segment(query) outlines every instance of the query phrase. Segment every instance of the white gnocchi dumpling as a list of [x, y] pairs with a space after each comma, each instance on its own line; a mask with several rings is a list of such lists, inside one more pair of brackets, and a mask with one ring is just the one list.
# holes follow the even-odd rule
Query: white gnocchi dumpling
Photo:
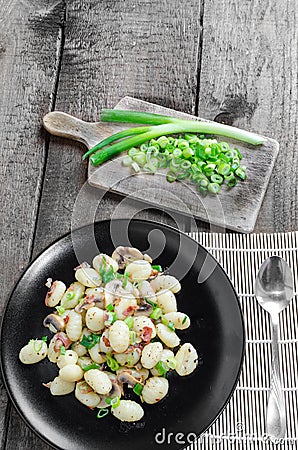
[[143, 348], [141, 359], [142, 366], [147, 369], [152, 369], [160, 360], [162, 354], [163, 348], [162, 344], [159, 342], [154, 342], [156, 343], [151, 343], [147, 345]]
[[157, 403], [165, 397], [168, 393], [169, 387], [169, 383], [167, 379], [163, 377], [154, 376], [154, 377], [149, 378], [146, 382], [142, 392], [142, 400], [147, 403], [149, 404], [153, 404]]
[[156, 337], [156, 329], [154, 324], [150, 318], [145, 316], [136, 316], [138, 317], [134, 317], [133, 330], [134, 331], [135, 331], [138, 336], [141, 336], [143, 332], [144, 327], [150, 328], [152, 331], [151, 339], [154, 339], [152, 338]]
[[73, 310], [70, 310], [68, 314], [68, 320], [66, 326], [66, 333], [69, 339], [74, 342], [80, 339], [80, 337], [82, 333], [82, 315]]
[[100, 402], [101, 398], [97, 393], [93, 391], [89, 385], [84, 381], [81, 381], [76, 384], [75, 392], [75, 396], [81, 403], [90, 408], [96, 408]]
[[105, 312], [101, 309], [96, 307], [92, 307], [87, 310], [86, 314], [86, 318], [85, 318], [88, 329], [95, 332], [99, 332], [105, 328], [104, 321], [105, 323]]
[[51, 286], [47, 294], [46, 295], [45, 302], [46, 306], [50, 307], [54, 307], [59, 304], [66, 290], [66, 285], [61, 281], [55, 281]]
[[69, 394], [74, 391], [75, 387], [75, 383], [73, 382], [69, 382], [62, 379], [61, 377], [57, 376], [53, 381], [49, 383], [50, 385], [50, 391], [53, 396], [61, 396]]
[[88, 350], [90, 356], [95, 363], [100, 364], [104, 363], [106, 361], [106, 357], [101, 351], [100, 347], [100, 343], [98, 343]]
[[177, 312], [177, 303], [176, 298], [172, 291], [168, 290], [164, 290], [159, 292], [156, 296], [156, 300], [158, 305], [162, 310], [163, 314], [165, 314], [173, 312]]
[[90, 288], [93, 288], [101, 285], [102, 280], [99, 274], [95, 269], [88, 267], [84, 267], [77, 269], [75, 273], [75, 277], [79, 283], [80, 282], [83, 285]]
[[77, 353], [78, 357], [82, 357], [87, 354], [88, 351], [86, 347], [82, 346], [78, 340], [77, 342], [73, 343], [71, 347], [73, 351], [74, 350]]
[[57, 365], [60, 369], [67, 365], [72, 364], [76, 364], [78, 360], [78, 356], [76, 352], [72, 350], [66, 350], [65, 354], [63, 355], [62, 356], [59, 352], [59, 356], [57, 360]]
[[84, 373], [84, 375], [85, 381], [89, 384], [94, 391], [99, 394], [106, 395], [111, 391], [112, 387], [112, 383], [110, 379], [107, 374], [102, 371], [98, 369], [91, 369]]
[[112, 258], [109, 256], [105, 254], [102, 253], [94, 257], [92, 264], [95, 270], [99, 273], [100, 273], [100, 270], [105, 268], [105, 267], [109, 268], [112, 267], [113, 271], [116, 272], [118, 271], [119, 267], [118, 268], [118, 263]]
[[143, 260], [137, 260], [139, 261], [134, 261], [131, 263], [127, 265], [125, 272], [126, 273], [128, 274], [130, 279], [135, 282], [140, 282], [138, 281], [146, 280], [150, 277], [152, 270], [151, 264], [147, 261]]
[[82, 284], [78, 282], [73, 282], [70, 286], [66, 291], [61, 300], [61, 306], [65, 309], [71, 309], [75, 307], [83, 296], [84, 294], [85, 288]]
[[185, 344], [181, 346], [181, 347], [176, 354], [175, 358], [177, 362], [176, 371], [180, 376], [186, 376], [192, 373], [196, 368], [198, 364], [198, 355], [196, 349], [189, 343], [185, 343]]
[[157, 334], [160, 339], [167, 347], [172, 348], [177, 347], [180, 343], [180, 339], [177, 334], [162, 323], [160, 323], [156, 325]]
[[82, 379], [84, 375], [84, 373], [82, 369], [79, 365], [75, 364], [68, 364], [64, 366], [59, 370], [59, 376], [62, 380], [70, 382], [74, 382], [78, 381]]
[[34, 364], [39, 362], [45, 358], [46, 358], [48, 349], [45, 341], [36, 339], [35, 340], [31, 339], [29, 343], [22, 348], [19, 353], [19, 357], [20, 361], [24, 364]]
[[111, 411], [114, 416], [121, 421], [126, 422], [133, 422], [138, 421], [142, 419], [144, 415], [144, 411], [140, 404], [134, 401], [128, 400], [122, 400], [121, 399], [120, 404], [117, 408], [113, 409], [112, 407]]
[[174, 293], [178, 293], [181, 289], [181, 285], [179, 281], [174, 277], [170, 275], [162, 275], [155, 277], [150, 283], [151, 287], [153, 288], [155, 292], [158, 292], [162, 290], [169, 290], [173, 292]]
[[176, 329], [181, 330], [183, 330], [189, 328], [190, 324], [190, 320], [189, 316], [184, 313], [180, 312], [169, 312], [171, 313], [164, 314], [163, 318], [164, 317], [167, 320], [173, 323]]
[[106, 329], [103, 333], [100, 338], [99, 345], [100, 351], [103, 353], [109, 353], [113, 350], [110, 344], [109, 337], [109, 329]]
[[125, 353], [119, 354], [115, 354], [114, 356], [116, 360], [121, 366], [133, 367], [139, 362], [141, 355], [141, 351], [138, 349], [136, 349], [131, 352], [126, 354]]
[[109, 332], [109, 338], [110, 344], [113, 350], [118, 353], [124, 353], [127, 349], [130, 343], [130, 332], [129, 328], [126, 323], [120, 320], [118, 320], [110, 327]]
[[125, 320], [127, 316], [127, 315], [123, 314], [129, 309], [127, 308], [132, 308], [137, 307], [137, 299], [132, 294], [126, 293], [125, 295], [121, 296], [121, 298], [120, 299], [116, 301], [115, 305], [114, 310], [119, 320]]
[[49, 344], [47, 355], [50, 362], [54, 363], [58, 363], [57, 362], [59, 358], [60, 354], [59, 350], [58, 353], [55, 349], [56, 344], [56, 340], [55, 335], [51, 340]]

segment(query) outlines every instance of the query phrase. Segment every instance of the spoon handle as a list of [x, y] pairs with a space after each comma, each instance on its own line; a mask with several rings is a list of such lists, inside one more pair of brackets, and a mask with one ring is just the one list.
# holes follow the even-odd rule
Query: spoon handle
[[278, 351], [279, 329], [279, 314], [272, 314], [272, 362], [271, 385], [267, 409], [267, 416], [266, 420], [267, 434], [273, 438], [281, 439], [285, 437], [286, 429], [286, 418], [284, 394], [282, 390], [280, 375], [279, 350]]

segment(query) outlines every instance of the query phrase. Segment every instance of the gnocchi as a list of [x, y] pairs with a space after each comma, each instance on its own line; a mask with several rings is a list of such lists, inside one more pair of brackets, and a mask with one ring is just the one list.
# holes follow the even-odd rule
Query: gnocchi
[[175, 357], [177, 362], [176, 372], [181, 376], [185, 376], [191, 374], [196, 368], [198, 364], [198, 355], [196, 349], [189, 343], [184, 343], [178, 351]]
[[162, 344], [159, 342], [155, 342], [157, 343], [151, 343], [145, 346], [142, 352], [141, 361], [143, 367], [147, 369], [152, 369], [160, 360], [162, 354], [163, 348]]
[[66, 285], [61, 281], [55, 281], [51, 286], [47, 294], [46, 295], [45, 302], [46, 306], [51, 307], [55, 307], [61, 300], [66, 290]]
[[53, 381], [49, 383], [49, 385], [50, 391], [53, 396], [59, 396], [66, 395], [74, 391], [75, 387], [75, 383], [73, 382], [69, 382], [62, 379], [61, 377], [57, 376]]
[[156, 299], [157, 303], [162, 310], [163, 314], [165, 314], [173, 312], [177, 312], [177, 303], [175, 295], [169, 290], [162, 290], [164, 291], [160, 291], [156, 296]]
[[20, 351], [19, 356], [19, 358], [23, 364], [33, 364], [39, 362], [44, 359], [47, 355], [47, 344], [43, 340], [39, 340], [37, 339], [35, 340], [30, 340], [28, 344], [23, 347]]
[[129, 328], [125, 322], [119, 320], [115, 320], [117, 321], [111, 326], [109, 333], [109, 338], [110, 344], [113, 350], [118, 353], [122, 353], [126, 351], [129, 345], [130, 341], [130, 337]]
[[144, 411], [140, 404], [134, 401], [128, 400], [122, 400], [121, 399], [120, 404], [117, 408], [113, 409], [113, 407], [111, 410], [112, 414], [121, 421], [129, 422], [133, 422], [138, 421], [142, 419], [144, 415]]
[[[167, 396], [169, 389], [170, 372], [174, 371], [181, 376], [187, 376], [195, 370], [198, 364], [198, 355], [196, 349], [189, 343], [185, 343], [180, 347], [180, 338], [176, 332], [190, 328], [190, 319], [188, 315], [178, 311], [176, 295], [181, 289], [180, 283], [175, 277], [158, 272], [161, 266], [151, 266], [152, 260], [148, 255], [143, 255], [138, 249], [127, 247], [118, 247], [111, 256], [101, 253], [95, 256], [90, 267], [88, 263], [83, 263], [75, 269], [74, 280], [68, 287], [61, 281], [47, 282], [49, 289], [45, 301], [47, 307], [56, 308], [46, 315], [43, 324], [52, 336], [48, 346], [45, 338], [31, 340], [19, 352], [19, 360], [25, 364], [35, 364], [47, 357], [47, 361], [57, 365], [57, 376], [50, 382], [44, 384], [53, 396], [63, 396], [73, 392], [76, 399], [83, 405], [91, 409], [98, 409], [98, 419], [110, 412], [117, 419], [124, 422], [133, 422], [141, 420], [145, 414], [140, 402], [152, 405], [157, 403]], [[127, 386], [140, 401], [129, 400], [125, 399], [125, 390]], [[172, 350], [178, 347], [176, 356]]]
[[155, 376], [150, 378], [146, 381], [146, 382], [142, 392], [142, 400], [147, 403], [149, 404], [153, 404], [158, 402], [164, 398], [167, 394], [169, 389], [169, 383], [167, 379], [162, 377]]
[[112, 388], [112, 384], [110, 379], [107, 374], [97, 369], [92, 369], [84, 373], [84, 375], [85, 381], [91, 386], [93, 390], [99, 394], [108, 394]]

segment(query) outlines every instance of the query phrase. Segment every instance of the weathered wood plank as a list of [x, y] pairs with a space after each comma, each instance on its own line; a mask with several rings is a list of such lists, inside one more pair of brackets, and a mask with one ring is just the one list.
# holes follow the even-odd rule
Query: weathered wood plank
[[[58, 95], [56, 101], [56, 109], [67, 111], [89, 121], [98, 119], [100, 108], [114, 106], [121, 97], [129, 94], [188, 112], [194, 111], [196, 98], [196, 85], [200, 6], [198, 0], [184, 1], [165, 1], [129, 0], [125, 2], [116, 2], [109, 0], [98, 2], [94, 1], [74, 1], [68, 5], [65, 40]], [[66, 142], [58, 138], [53, 138], [50, 142], [44, 180], [33, 254], [37, 253], [52, 241], [70, 229], [70, 220], [75, 199], [86, 179], [87, 167], [81, 161], [82, 145]], [[6, 444], [8, 450], [23, 449], [49, 449], [24, 426], [16, 413], [12, 413]], [[101, 203], [98, 218], [109, 218], [122, 199], [121, 197], [109, 194]], [[167, 215], [159, 211], [147, 210], [136, 215], [172, 223]], [[39, 103], [46, 114], [48, 107], [48, 92], [41, 90]], [[141, 208], [135, 201], [125, 208], [126, 214], [133, 215]], [[48, 42], [54, 29], [54, 25], [45, 42], [54, 58], [56, 51]], [[41, 67], [48, 62], [42, 53], [40, 53]], [[40, 122], [39, 114], [34, 125]], [[27, 232], [29, 226], [23, 225]], [[45, 15], [40, 20], [42, 25]], [[29, 35], [28, 42], [33, 40]]]
[[[44, 166], [46, 150], [44, 134], [41, 130], [41, 119], [51, 106], [57, 71], [57, 47], [61, 33], [62, 8], [58, 1], [22, 2], [0, 0], [0, 125], [0, 137], [1, 163], [0, 167], [1, 205], [0, 217], [1, 235], [0, 257], [2, 264], [0, 312], [10, 290], [31, 256], [34, 232]], [[5, 417], [7, 399], [5, 390], [0, 386], [0, 442], [5, 447], [9, 408]], [[11, 441], [10, 448], [17, 448], [13, 443], [22, 437], [14, 430], [8, 429], [8, 435], [12, 434], [16, 437]]]
[[297, 107], [298, 13], [298, 6], [296, 0], [289, 0], [282, 2], [278, 0], [250, 1], [205, 0], [203, 28], [203, 54], [201, 63], [200, 86], [198, 101], [198, 114], [207, 118], [222, 121], [272, 137], [280, 142], [280, 152], [257, 222], [256, 231], [272, 232], [298, 229], [298, 196], [297, 181], [298, 163], [297, 134], [298, 130]]
[[[68, 6], [65, 45], [56, 108], [74, 115], [88, 121], [97, 121], [102, 107], [113, 107], [123, 96], [128, 94], [189, 112], [194, 111], [196, 98], [196, 83], [200, 4], [195, 0], [187, 1], [161, 1], [129, 0], [125, 2], [115, 2], [111, 0], [89, 2], [88, 7], [84, 1], [74, 1]], [[82, 150], [80, 146], [55, 139], [51, 142], [36, 237], [35, 252], [54, 239], [69, 230], [71, 213], [75, 199], [86, 177], [86, 167], [81, 161]], [[101, 202], [98, 218], [109, 218], [123, 198], [113, 195], [107, 195]], [[139, 212], [138, 216], [169, 222], [168, 216], [161, 211], [150, 211]], [[132, 202], [131, 207], [126, 206], [126, 217], [133, 216], [140, 206]]]

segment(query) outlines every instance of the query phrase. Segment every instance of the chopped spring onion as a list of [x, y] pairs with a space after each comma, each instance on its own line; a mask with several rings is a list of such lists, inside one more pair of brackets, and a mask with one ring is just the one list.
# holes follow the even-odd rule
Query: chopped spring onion
[[68, 301], [74, 299], [75, 295], [75, 292], [67, 292], [66, 294], [66, 298]]
[[130, 344], [133, 345], [137, 342], [136, 341], [137, 336], [135, 331], [130, 331]]
[[109, 414], [109, 410], [106, 408], [101, 408], [98, 413], [97, 416], [98, 419], [102, 419], [104, 417]]
[[[137, 173], [138, 172], [140, 172], [140, 168], [138, 164], [135, 162], [133, 162], [132, 165], [133, 170]], [[108, 157], [107, 159], [109, 159]]]
[[212, 182], [213, 183], [209, 183], [208, 187], [208, 191], [212, 194], [216, 194], [218, 193], [220, 189], [220, 185], [218, 183]]
[[166, 374], [169, 370], [169, 368], [165, 362], [161, 361], [159, 361], [155, 366], [155, 368], [158, 372], [160, 376], [162, 376]]
[[65, 355], [66, 353], [65, 345], [64, 347], [63, 344], [60, 348], [60, 355]]
[[224, 179], [223, 178], [221, 175], [217, 174], [213, 174], [212, 176], [211, 174], [211, 178], [210, 176], [212, 182], [215, 183], [222, 184]]
[[158, 306], [158, 304], [157, 303], [152, 301], [153, 300], [148, 299], [148, 297], [145, 297], [146, 302], [150, 304], [153, 308], [157, 308]]
[[152, 265], [152, 269], [158, 271], [158, 272], [162, 272], [163, 270], [161, 266], [159, 265]]
[[172, 182], [176, 181], [177, 177], [175, 173], [170, 171], [169, 171], [166, 176], [167, 181], [171, 183]]
[[129, 277], [130, 277], [130, 273], [129, 272], [125, 272], [124, 274], [122, 286], [123, 289], [126, 289]]
[[42, 342], [37, 343], [37, 340], [36, 339], [32, 339], [31, 338], [30, 343], [33, 343], [33, 347], [35, 352], [37, 353], [40, 352], [41, 348], [42, 350], [42, 344], [43, 346]]
[[133, 317], [129, 316], [130, 317], [127, 317], [124, 321], [127, 325], [130, 330], [132, 330], [134, 324], [134, 320]]
[[119, 396], [112, 398], [110, 397], [106, 398], [106, 403], [111, 406], [112, 406], [113, 409], [117, 408], [120, 404], [120, 397]]
[[138, 383], [137, 382], [133, 389], [134, 393], [139, 396], [140, 396], [143, 390], [144, 386], [142, 384]]
[[175, 332], [175, 328], [174, 323], [170, 321], [164, 317], [162, 317], [161, 322], [168, 327], [171, 331]]
[[117, 361], [112, 357], [110, 353], [108, 353], [106, 354], [107, 360], [107, 364], [111, 371], [117, 371], [119, 368], [120, 367]]
[[187, 320], [187, 316], [185, 315], [182, 322], [183, 326], [185, 324]]
[[108, 316], [107, 320], [105, 320], [104, 324], [105, 326], [109, 326], [113, 324], [118, 318], [115, 312], [107, 312]]
[[96, 363], [94, 363], [89, 365], [83, 366], [83, 370], [86, 371], [88, 371], [92, 369], [99, 369], [100, 367], [100, 365]]
[[100, 339], [100, 335], [92, 334], [88, 336], [84, 335], [83, 336], [82, 340], [80, 342], [81, 345], [88, 349], [88, 350], [92, 348], [98, 343]]
[[99, 269], [99, 273], [101, 277], [103, 283], [105, 284], [114, 279], [115, 279], [115, 274], [112, 266], [107, 264], [105, 256], [103, 256]]
[[233, 178], [230, 178], [227, 184], [228, 187], [230, 188], [234, 187], [237, 183], [237, 179], [235, 177], [231, 177]]
[[61, 306], [57, 306], [56, 309], [58, 313], [58, 315], [61, 315], [65, 313], [65, 308]]
[[47, 336], [43, 336], [42, 339], [44, 342], [47, 342], [48, 337]]
[[151, 319], [156, 320], [160, 319], [162, 315], [162, 311], [161, 308], [157, 307], [158, 308], [154, 308], [153, 311], [150, 316]]
[[130, 167], [131, 166], [133, 162], [132, 158], [128, 155], [124, 156], [124, 157], [122, 161], [122, 165], [126, 167]]
[[167, 365], [170, 369], [175, 370], [177, 366], [177, 361], [174, 356], [170, 357], [169, 357], [166, 362]]
[[235, 170], [235, 175], [241, 179], [241, 180], [245, 180], [247, 176], [246, 175], [245, 170], [244, 172], [243, 168], [240, 168], [240, 167]]
[[106, 306], [106, 310], [110, 312], [114, 312], [114, 306], [111, 302], [111, 304], [109, 304]]

